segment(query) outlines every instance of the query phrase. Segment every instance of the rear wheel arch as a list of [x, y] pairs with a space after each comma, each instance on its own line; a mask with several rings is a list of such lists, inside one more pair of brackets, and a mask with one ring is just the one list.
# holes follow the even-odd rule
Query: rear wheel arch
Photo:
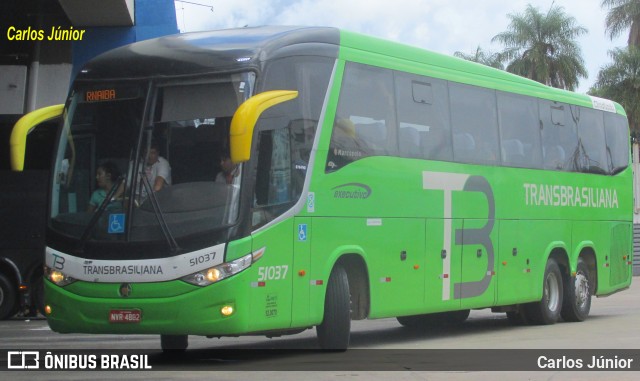
[[571, 275], [571, 268], [568, 254], [565, 248], [559, 247], [555, 247], [550, 253], [546, 261], [553, 259], [559, 266], [563, 276], [563, 279]]
[[[581, 249], [577, 259], [581, 259], [586, 265], [589, 272], [591, 285], [590, 286], [592, 296], [596, 294], [598, 287], [598, 269], [596, 252], [594, 248], [590, 246], [586, 246]], [[576, 265], [577, 267], [577, 260]]]

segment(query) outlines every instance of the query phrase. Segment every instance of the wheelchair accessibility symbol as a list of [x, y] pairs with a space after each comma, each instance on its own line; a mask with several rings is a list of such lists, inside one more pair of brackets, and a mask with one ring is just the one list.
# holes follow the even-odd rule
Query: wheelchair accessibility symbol
[[298, 241], [306, 241], [307, 239], [307, 224], [299, 224], [298, 227]]
[[109, 217], [108, 233], [111, 234], [124, 233], [125, 229], [125, 214], [110, 214]]

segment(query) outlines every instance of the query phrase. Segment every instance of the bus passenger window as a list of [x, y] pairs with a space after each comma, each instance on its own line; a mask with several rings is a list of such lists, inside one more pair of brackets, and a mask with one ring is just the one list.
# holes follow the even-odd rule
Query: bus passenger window
[[364, 65], [352, 63], [348, 63], [345, 72], [327, 161], [326, 172], [334, 171], [354, 161], [373, 155], [394, 155], [396, 146], [395, 133], [389, 133], [394, 120], [393, 76], [391, 71]]
[[453, 137], [454, 160], [458, 162], [495, 165], [500, 163], [498, 144], [498, 125], [496, 109], [496, 98], [495, 91], [478, 87], [454, 83], [449, 83], [449, 94], [451, 102], [451, 118]]
[[580, 111], [573, 113], [579, 115], [578, 122], [578, 133], [580, 145], [580, 152], [578, 160], [579, 170], [583, 172], [604, 174], [609, 172], [609, 164], [606, 155], [606, 143], [604, 127], [604, 119], [601, 111], [582, 107], [572, 106], [572, 109], [577, 109]]
[[432, 78], [399, 72], [395, 72], [395, 85], [397, 108], [397, 117], [399, 125], [398, 142], [399, 154], [404, 157], [451, 161], [453, 159], [449, 118], [448, 88], [445, 81]]
[[539, 122], [538, 101], [534, 98], [501, 92], [498, 92], [498, 113], [500, 128], [501, 152], [503, 165], [507, 166], [531, 168], [542, 168], [541, 145], [541, 139]]
[[630, 152], [629, 130], [627, 118], [617, 114], [605, 112], [604, 117], [606, 141], [606, 150], [609, 161], [612, 174], [616, 174], [628, 167]]
[[569, 171], [580, 170], [577, 168], [579, 153], [577, 127], [577, 122], [579, 119], [579, 110], [571, 110], [569, 105], [543, 100], [539, 100], [540, 121], [542, 129], [541, 139], [542, 138], [543, 165], [545, 169]]

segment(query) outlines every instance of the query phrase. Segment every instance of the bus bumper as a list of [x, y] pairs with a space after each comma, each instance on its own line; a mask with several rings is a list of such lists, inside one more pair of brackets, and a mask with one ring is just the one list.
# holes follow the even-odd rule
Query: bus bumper
[[[153, 284], [131, 284], [131, 296], [125, 297], [118, 295], [120, 284], [93, 284], [85, 282], [75, 287], [84, 291], [82, 296], [45, 280], [45, 303], [50, 309], [47, 317], [49, 326], [53, 331], [61, 333], [145, 334], [160, 334], [181, 335], [186, 334], [219, 336], [246, 333], [248, 328], [248, 317], [250, 313], [249, 296], [237, 287], [237, 279], [234, 277], [206, 287], [186, 286], [182, 281], [165, 282], [164, 288], [173, 289], [170, 285], [174, 284], [182, 289], [180, 294], [171, 296], [151, 295], [140, 292], [136, 289], [153, 289]], [[138, 311], [140, 317], [139, 321], [124, 321], [114, 322], [110, 315], [116, 311]], [[222, 310], [225, 306], [233, 307], [233, 313], [228, 316], [223, 315]], [[116, 297], [104, 297], [112, 294]]]

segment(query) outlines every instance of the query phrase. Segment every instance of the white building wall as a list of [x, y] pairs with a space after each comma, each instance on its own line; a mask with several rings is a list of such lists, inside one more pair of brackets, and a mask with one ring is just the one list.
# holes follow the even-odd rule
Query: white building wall
[[25, 111], [32, 111], [47, 106], [64, 103], [67, 96], [71, 78], [72, 66], [70, 63], [63, 63], [61, 64], [40, 64], [37, 70], [37, 77], [34, 84], [35, 88], [31, 88], [30, 96], [34, 97], [28, 105], [30, 109]]
[[0, 115], [7, 114], [21, 114], [24, 112], [27, 81], [27, 66], [9, 65], [0, 65]]

